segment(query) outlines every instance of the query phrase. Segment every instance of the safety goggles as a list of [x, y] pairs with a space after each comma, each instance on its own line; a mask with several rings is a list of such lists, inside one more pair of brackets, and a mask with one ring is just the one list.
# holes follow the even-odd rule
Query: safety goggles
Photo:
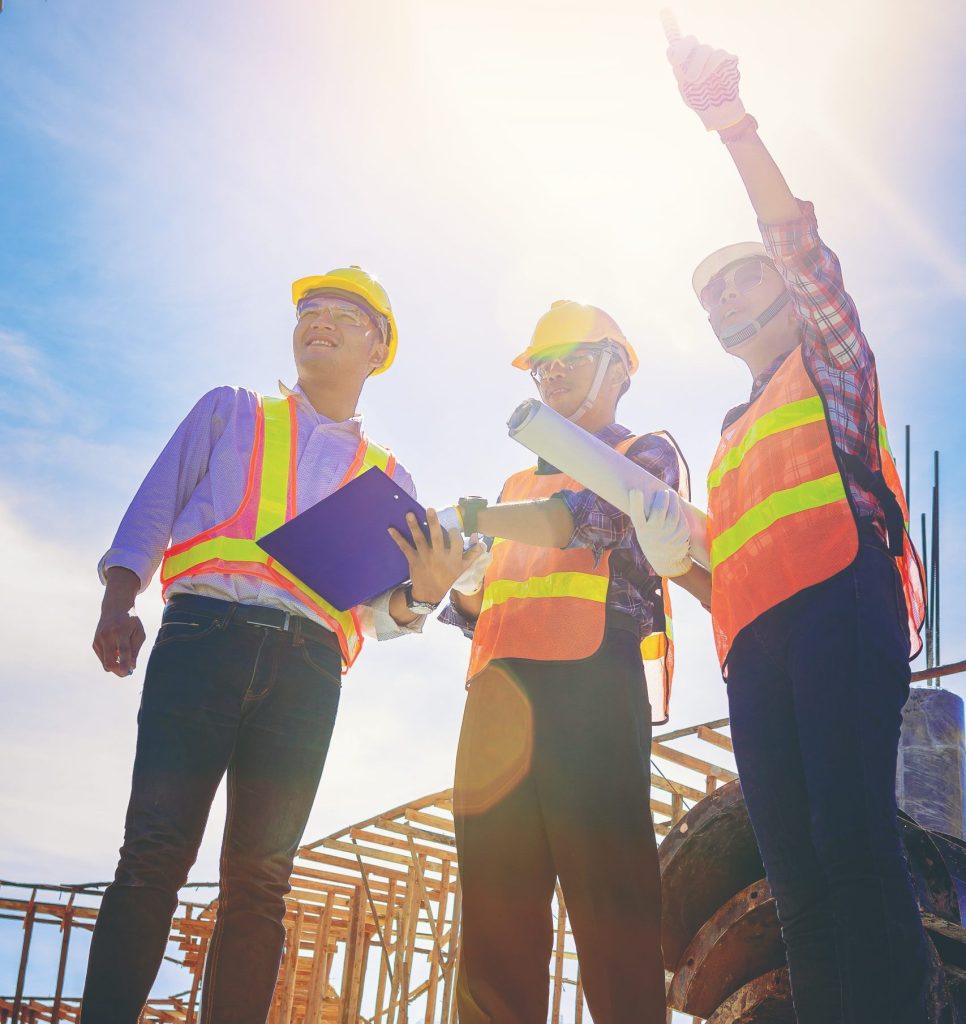
[[300, 302], [297, 308], [297, 315], [300, 320], [306, 316], [318, 316], [327, 310], [333, 322], [342, 326], [367, 327], [372, 326], [372, 320], [363, 309], [347, 301], [332, 297], [306, 298]]
[[710, 311], [719, 304], [727, 286], [728, 277], [731, 277], [734, 290], [740, 294], [746, 294], [762, 283], [764, 275], [764, 263], [759, 259], [749, 259], [739, 264], [730, 270], [719, 273], [703, 288], [700, 294], [700, 301], [705, 310]]
[[581, 366], [593, 362], [596, 354], [595, 350], [578, 350], [566, 356], [550, 359], [531, 359], [530, 368], [531, 377], [538, 385], [543, 383], [547, 380], [557, 367], [568, 373]]

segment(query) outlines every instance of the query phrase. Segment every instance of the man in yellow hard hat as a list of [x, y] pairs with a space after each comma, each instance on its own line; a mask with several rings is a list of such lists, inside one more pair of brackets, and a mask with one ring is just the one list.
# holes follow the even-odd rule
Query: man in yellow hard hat
[[923, 617], [922, 565], [907, 533], [905, 498], [888, 442], [875, 360], [836, 257], [819, 234], [813, 205], [796, 199], [741, 102], [737, 57], [689, 38], [673, 40], [668, 54], [683, 98], [709, 131], [718, 132], [748, 194], [763, 241], [731, 244], [702, 260], [691, 282], [720, 345], [745, 363], [753, 379], [749, 399], [727, 412], [708, 478], [708, 535], [712, 580], [711, 623], [729, 699], [731, 734], [745, 799], [781, 924], [798, 1024], [925, 1024], [928, 950], [897, 820], [895, 780], [901, 718]]
[[[585, 996], [597, 1024], [665, 1024], [665, 994], [660, 942], [660, 889], [654, 834], [649, 805], [651, 724], [667, 720], [673, 656], [666, 576], [689, 571], [687, 562], [667, 563], [655, 548], [651, 564], [642, 556], [630, 518], [543, 461], [508, 478], [497, 505], [466, 498], [457, 505], [464, 533], [496, 536], [483, 584], [470, 597], [455, 592], [440, 619], [459, 626], [472, 638], [467, 698], [456, 764], [454, 809], [462, 891], [463, 932], [457, 999], [461, 1024], [543, 1024], [547, 1017], [548, 963], [552, 944], [551, 903], [558, 878], [576, 942]], [[687, 467], [671, 436], [661, 432], [638, 436], [616, 422], [616, 407], [638, 365], [638, 357], [613, 318], [597, 307], [562, 300], [539, 319], [530, 344], [513, 365], [530, 371], [543, 402], [687, 495]]]
[[116, 878], [104, 895], [92, 941], [81, 1019], [86, 1024], [136, 1024], [161, 962], [178, 893], [196, 856], [216, 788], [227, 772], [228, 800], [217, 917], [205, 968], [201, 1020], [264, 1023], [270, 1007], [284, 936], [284, 900], [294, 856], [316, 793], [338, 708], [342, 672], [357, 659], [364, 633], [382, 640], [416, 631], [475, 555], [444, 539], [434, 512], [429, 513], [430, 539], [412, 521], [411, 582], [349, 612], [341, 612], [273, 562], [254, 541], [375, 465], [413, 495], [413, 482], [389, 451], [366, 436], [356, 407], [366, 379], [389, 368], [397, 348], [397, 325], [385, 290], [358, 266], [296, 281], [291, 292], [298, 316], [292, 342], [298, 382], [276, 399], [243, 388], [220, 387], [203, 396], [175, 433], [145, 478], [98, 568], [106, 589], [93, 647], [106, 672], [131, 675], [145, 634], [132, 606], [160, 566], [166, 608], [144, 681], [130, 802]]

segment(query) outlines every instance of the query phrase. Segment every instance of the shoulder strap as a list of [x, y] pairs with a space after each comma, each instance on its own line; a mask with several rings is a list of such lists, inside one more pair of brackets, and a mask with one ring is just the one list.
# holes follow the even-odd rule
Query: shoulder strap
[[637, 445], [652, 437], [657, 437], [669, 443], [675, 452], [678, 464], [679, 477], [677, 493], [686, 500], [691, 500], [690, 468], [679, 445], [669, 431], [661, 430], [627, 438], [618, 445], [618, 449], [628, 457], [634, 456]]

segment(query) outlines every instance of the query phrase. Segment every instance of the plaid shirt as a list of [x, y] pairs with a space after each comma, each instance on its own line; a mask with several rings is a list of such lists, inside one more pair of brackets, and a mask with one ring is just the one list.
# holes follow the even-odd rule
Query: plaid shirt
[[[835, 443], [843, 452], [857, 456], [873, 471], [879, 468], [877, 437], [876, 392], [877, 383], [874, 356], [862, 331], [854, 302], [845, 290], [838, 257], [821, 241], [812, 203], [800, 201], [801, 218], [781, 224], [759, 224], [765, 247], [785, 281], [801, 321], [803, 358], [824, 399]], [[845, 475], [859, 518], [872, 521], [885, 538], [885, 519], [878, 499], [857, 484], [848, 471]], [[722, 431], [735, 421], [761, 393], [788, 355], [777, 358], [754, 382], [749, 401], [730, 410], [723, 423]]]
[[[591, 547], [597, 562], [605, 550], [612, 551], [607, 606], [608, 611], [622, 613], [638, 621], [642, 638], [651, 632], [655, 621], [655, 609], [661, 609], [660, 580], [642, 553], [629, 517], [591, 491], [560, 490], [554, 494], [566, 503], [574, 521], [574, 531], [567, 548]], [[676, 490], [679, 486], [679, 461], [674, 446], [661, 437], [649, 434], [641, 437], [631, 448], [628, 457]], [[631, 436], [631, 432], [619, 424], [610, 424], [594, 435], [612, 447]], [[467, 636], [472, 636], [473, 624], [448, 604], [440, 614], [439, 621], [461, 628]], [[560, 471], [540, 460], [537, 475], [555, 474]]]

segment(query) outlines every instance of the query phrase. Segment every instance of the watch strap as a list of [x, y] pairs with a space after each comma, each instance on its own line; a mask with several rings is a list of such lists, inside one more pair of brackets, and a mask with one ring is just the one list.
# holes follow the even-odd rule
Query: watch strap
[[407, 583], [404, 587], [404, 595], [407, 608], [411, 611], [417, 614], [430, 614], [438, 608], [440, 602], [428, 602], [415, 600], [413, 596], [412, 583]]
[[463, 524], [463, 536], [470, 536], [475, 533], [479, 532], [477, 520], [478, 513], [489, 505], [487, 499], [479, 496], [469, 496], [460, 498], [457, 504]]

